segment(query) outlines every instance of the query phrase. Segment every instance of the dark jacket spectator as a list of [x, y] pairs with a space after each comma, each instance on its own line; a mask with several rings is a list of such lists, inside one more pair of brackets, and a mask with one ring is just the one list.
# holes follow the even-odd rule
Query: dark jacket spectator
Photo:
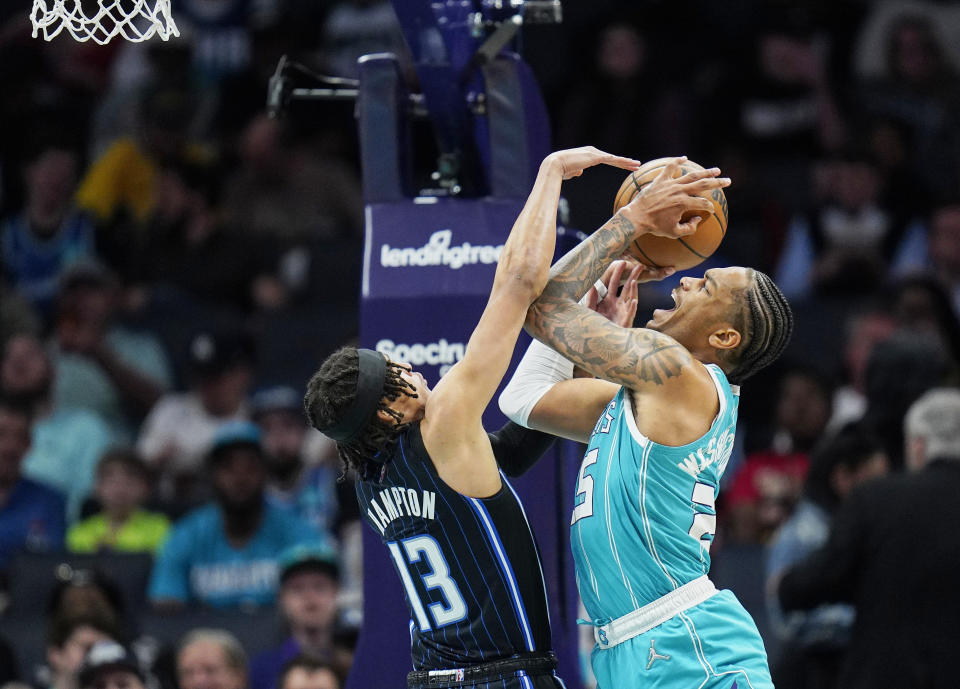
[[[790, 517], [778, 531], [767, 551], [766, 572], [768, 589], [774, 591], [783, 573], [827, 541], [833, 516], [856, 485], [887, 474], [889, 463], [878, 441], [854, 423], [823, 439], [811, 454], [811, 465], [804, 488], [804, 496]], [[768, 608], [771, 625], [784, 641], [778, 661], [772, 669], [778, 689], [829, 689], [836, 686], [836, 676], [848, 643], [855, 612], [849, 604], [822, 605], [812, 610], [782, 615], [774, 595], [769, 597]]]
[[912, 472], [871, 482], [854, 491], [837, 515], [827, 544], [787, 573], [779, 587], [779, 599], [784, 610], [809, 609], [826, 602], [852, 602], [856, 612], [849, 650], [837, 685], [847, 688], [904, 687], [928, 689], [955, 687], [955, 626], [960, 610], [960, 596], [955, 579], [960, 563], [960, 543], [943, 529], [960, 519], [960, 505], [955, 498], [960, 490], [960, 390], [940, 389], [927, 393], [912, 406], [906, 418], [907, 463]]

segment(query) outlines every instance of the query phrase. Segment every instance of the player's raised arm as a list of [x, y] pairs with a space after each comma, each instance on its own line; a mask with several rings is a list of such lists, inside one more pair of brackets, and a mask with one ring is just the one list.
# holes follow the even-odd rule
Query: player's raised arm
[[[529, 307], [547, 282], [556, 238], [556, 214], [562, 180], [581, 175], [584, 169], [600, 164], [607, 164], [626, 169], [637, 169], [639, 161], [612, 155], [591, 147], [554, 152], [543, 161], [533, 188], [507, 239], [500, 257], [487, 305], [468, 342], [464, 357], [438, 383], [431, 396], [422, 427], [425, 443], [441, 474], [448, 483], [459, 486], [469, 484], [468, 492], [476, 492], [472, 485], [482, 468], [475, 466], [476, 449], [487, 440], [481, 425], [481, 416], [506, 370]], [[468, 455], [472, 465], [459, 472], [451, 464], [463, 463]], [[491, 461], [490, 483], [500, 485], [494, 465]], [[459, 473], [469, 474], [462, 482]]]
[[[554, 152], [544, 160], [533, 188], [507, 239], [500, 257], [487, 305], [468, 342], [464, 356], [438, 384], [433, 393], [431, 414], [443, 414], [446, 420], [479, 423], [480, 416], [494, 393], [508, 365], [528, 308], [547, 282], [555, 243], [557, 206], [562, 181], [580, 175], [585, 168], [600, 164], [608, 164], [627, 169], [639, 167], [639, 161], [615, 156], [590, 147]], [[449, 397], [453, 401], [449, 408], [444, 403]]]
[[669, 163], [653, 183], [590, 237], [567, 254], [553, 267], [548, 284], [527, 315], [526, 326], [533, 335], [593, 375], [636, 389], [649, 385], [660, 385], [677, 376], [693, 362], [692, 354], [670, 337], [652, 330], [622, 328], [576, 302], [611, 262], [622, 255], [636, 236], [647, 232], [676, 238], [694, 232], [700, 217], [695, 216], [686, 222], [679, 221], [686, 211], [710, 212], [711, 202], [697, 194], [730, 185], [728, 179], [719, 177], [717, 168], [690, 173], [674, 179], [683, 157]]

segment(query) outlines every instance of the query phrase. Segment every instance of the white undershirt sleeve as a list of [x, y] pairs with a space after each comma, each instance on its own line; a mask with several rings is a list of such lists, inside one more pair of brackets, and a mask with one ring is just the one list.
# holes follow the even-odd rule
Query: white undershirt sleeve
[[[533, 340], [517, 367], [510, 381], [498, 399], [501, 411], [512, 421], [524, 427], [528, 427], [530, 413], [546, 392], [555, 384], [573, 378], [574, 364], [554, 350], [538, 341]], [[599, 299], [603, 299], [608, 291], [602, 281], [598, 280], [593, 287], [597, 289]], [[579, 303], [586, 303], [586, 294]]]
[[534, 339], [530, 345], [518, 365], [509, 383], [499, 397], [499, 405], [501, 410], [508, 418], [521, 426], [528, 427], [530, 413], [539, 401], [554, 384], [573, 377], [574, 364], [546, 345]]

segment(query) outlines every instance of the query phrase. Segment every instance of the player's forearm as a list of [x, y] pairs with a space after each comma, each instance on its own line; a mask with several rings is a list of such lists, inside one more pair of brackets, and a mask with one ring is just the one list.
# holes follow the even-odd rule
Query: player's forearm
[[555, 245], [557, 208], [563, 177], [563, 168], [552, 156], [548, 156], [541, 165], [537, 178], [524, 206], [515, 223], [501, 253], [494, 281], [494, 289], [520, 290], [528, 293], [531, 301], [539, 294], [546, 280]]
[[588, 317], [589, 310], [576, 303], [603, 273], [610, 262], [621, 255], [632, 240], [635, 231], [633, 223], [619, 212], [599, 228], [588, 238], [570, 251], [551, 268], [549, 281], [538, 299], [531, 305], [524, 325], [530, 334], [581, 366], [581, 362], [577, 356], [571, 356], [571, 344], [565, 335], [573, 325], [575, 331], [582, 326], [581, 319]]
[[609, 264], [624, 253], [636, 235], [635, 225], [623, 213], [617, 213], [588, 238], [561, 258], [550, 270], [550, 279], [534, 306], [540, 309], [556, 308], [562, 302], [577, 302], [604, 272]]

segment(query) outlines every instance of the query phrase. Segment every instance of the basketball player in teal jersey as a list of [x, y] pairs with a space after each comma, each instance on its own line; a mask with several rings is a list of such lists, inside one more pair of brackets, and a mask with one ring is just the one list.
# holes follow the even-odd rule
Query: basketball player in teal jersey
[[[792, 312], [779, 290], [764, 273], [741, 267], [708, 270], [701, 279], [683, 278], [673, 293], [674, 309], [656, 310], [645, 328], [623, 329], [577, 302], [610, 263], [622, 255], [634, 238], [654, 227], [641, 209], [630, 204], [554, 266], [548, 286], [528, 312], [527, 329], [550, 347], [533, 342], [501, 400], [501, 407], [515, 422], [588, 443], [579, 476], [570, 534], [580, 594], [594, 627], [596, 644], [591, 661], [600, 689], [640, 687], [755, 689], [772, 687], [763, 644], [753, 621], [730, 591], [718, 592], [708, 578], [710, 546], [716, 523], [714, 506], [720, 480], [733, 447], [740, 383], [779, 356], [792, 334]], [[672, 270], [633, 269], [625, 289], [635, 289], [635, 282], [666, 277]], [[574, 363], [597, 378], [571, 378]], [[677, 159], [661, 173], [666, 179], [674, 174], [683, 159]]]

